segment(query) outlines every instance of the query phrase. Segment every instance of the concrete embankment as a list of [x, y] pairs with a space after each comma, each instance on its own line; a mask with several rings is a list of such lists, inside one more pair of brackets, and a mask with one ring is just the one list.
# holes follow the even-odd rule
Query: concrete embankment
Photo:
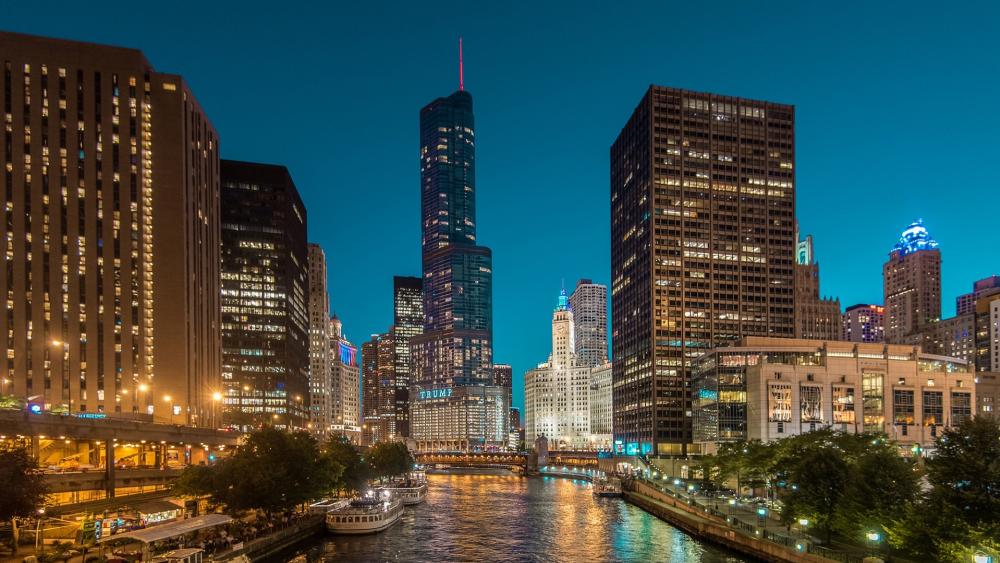
[[627, 501], [662, 519], [674, 526], [699, 539], [723, 546], [732, 550], [764, 561], [781, 562], [829, 562], [830, 559], [758, 538], [753, 532], [735, 529], [728, 524], [724, 518], [701, 512], [696, 508], [641, 482], [633, 482], [627, 485], [624, 496]]
[[300, 542], [325, 531], [325, 518], [321, 515], [310, 515], [299, 520], [286, 528], [264, 537], [246, 542], [241, 549], [231, 551], [213, 558], [214, 561], [231, 561], [245, 555], [251, 561], [255, 562], [263, 560], [289, 548]]

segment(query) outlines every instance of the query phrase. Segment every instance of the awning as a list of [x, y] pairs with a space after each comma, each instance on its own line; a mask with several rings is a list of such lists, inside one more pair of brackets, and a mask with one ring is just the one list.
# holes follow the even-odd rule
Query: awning
[[139, 502], [131, 505], [133, 509], [142, 514], [150, 514], [171, 511], [182, 510], [182, 507], [174, 503], [164, 500], [155, 499], [150, 501]]
[[229, 523], [234, 519], [222, 514], [208, 514], [188, 519], [172, 522], [147, 528], [101, 538], [100, 542], [123, 540], [129, 539], [144, 543], [150, 543], [176, 537], [182, 536], [202, 529], [209, 528]]

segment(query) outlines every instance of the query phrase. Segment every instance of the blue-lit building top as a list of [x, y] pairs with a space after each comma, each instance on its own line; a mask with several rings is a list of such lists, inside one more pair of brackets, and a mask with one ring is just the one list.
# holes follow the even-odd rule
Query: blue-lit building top
[[562, 288], [560, 294], [558, 298], [556, 310], [559, 311], [564, 311], [568, 309], [568, 297], [565, 288]]
[[921, 219], [909, 225], [902, 233], [899, 241], [893, 246], [892, 253], [898, 253], [902, 256], [915, 252], [923, 250], [933, 250], [938, 248], [938, 244], [929, 234]]

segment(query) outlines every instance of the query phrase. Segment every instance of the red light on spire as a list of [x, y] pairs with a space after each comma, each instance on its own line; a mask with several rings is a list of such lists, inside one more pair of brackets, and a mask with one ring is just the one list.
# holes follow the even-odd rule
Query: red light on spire
[[459, 42], [459, 71], [460, 91], [464, 91], [464, 77], [463, 58], [462, 37], [460, 37]]

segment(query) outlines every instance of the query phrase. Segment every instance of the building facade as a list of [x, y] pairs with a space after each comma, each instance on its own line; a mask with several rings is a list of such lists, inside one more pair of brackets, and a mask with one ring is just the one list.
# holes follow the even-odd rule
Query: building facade
[[863, 304], [857, 304], [847, 308], [843, 315], [843, 331], [840, 339], [844, 341], [871, 343], [884, 342], [884, 307], [879, 305]]
[[661, 454], [682, 453], [691, 441], [689, 374], [691, 360], [716, 345], [748, 335], [794, 336], [795, 180], [795, 114], [793, 106], [656, 86], [651, 86], [611, 147], [611, 273], [615, 441], [637, 444], [640, 451]]
[[1000, 293], [1000, 276], [994, 275], [974, 282], [972, 292], [960, 295], [956, 299], [956, 316], [975, 312], [975, 302], [981, 297], [987, 294], [996, 293]]
[[337, 420], [332, 424], [332, 433], [345, 436], [353, 443], [360, 445], [363, 441], [362, 427], [361, 390], [361, 369], [356, 347], [344, 335], [342, 323], [335, 313], [330, 321], [331, 355], [331, 368], [335, 392], [333, 403], [334, 407], [333, 417]]
[[569, 299], [569, 308], [573, 312], [577, 360], [584, 365], [592, 367], [603, 365], [608, 358], [607, 323], [607, 286], [593, 283], [591, 279], [580, 279]]
[[388, 332], [372, 336], [370, 340], [362, 345], [362, 362], [363, 392], [362, 396], [363, 414], [363, 425], [367, 442], [374, 443], [393, 440], [398, 436], [396, 412], [398, 387], [396, 379], [397, 375], [398, 359], [396, 355], [397, 347], [395, 327], [391, 327]]
[[308, 302], [309, 342], [309, 423], [313, 432], [321, 437], [328, 433], [333, 422], [333, 397], [334, 391], [330, 357], [331, 346], [329, 316], [330, 318], [330, 302], [327, 281], [327, 265], [325, 253], [318, 244], [310, 243], [308, 247], [308, 278], [309, 298]]
[[157, 72], [139, 50], [0, 32], [0, 62], [3, 74], [0, 98], [7, 126], [0, 130], [0, 145], [6, 147], [3, 157], [3, 245], [7, 258], [0, 279], [6, 307], [0, 318], [0, 341], [5, 349], [3, 393], [32, 404], [31, 408], [73, 415], [148, 418], [190, 426], [218, 425], [216, 394], [220, 392], [219, 295], [219, 137], [182, 76]]
[[990, 416], [995, 417], [1000, 416], [1000, 373], [977, 371], [975, 375], [976, 395], [976, 411], [977, 416]]
[[568, 299], [563, 289], [552, 318], [552, 351], [547, 362], [540, 364], [525, 374], [525, 440], [533, 444], [536, 438], [543, 436], [547, 438], [550, 449], [585, 449], [591, 445], [590, 406], [591, 368], [581, 363], [576, 357], [575, 332], [572, 312], [568, 306]]
[[613, 410], [612, 399], [612, 365], [609, 361], [604, 364], [591, 368], [591, 378], [589, 398], [591, 447], [597, 449], [610, 449], [612, 445], [613, 426], [612, 417]]
[[920, 332], [929, 324], [941, 318], [941, 255], [937, 244], [919, 219], [907, 227], [889, 254], [889, 258], [883, 267], [883, 275], [885, 314], [885, 341], [889, 343], [905, 343], [907, 337]]
[[966, 361], [969, 365], [974, 367], [976, 362], [976, 343], [975, 314], [969, 313], [946, 319], [936, 320], [926, 325], [921, 331], [905, 339], [908, 343], [920, 345], [924, 351], [928, 353], [958, 358]]
[[410, 339], [423, 333], [423, 310], [422, 279], [418, 277], [394, 276], [394, 311], [395, 373], [395, 434], [401, 437], [409, 437], [409, 395], [411, 360]]
[[225, 418], [228, 424], [243, 429], [269, 424], [290, 428], [306, 428], [309, 420], [308, 404], [310, 364], [308, 258], [306, 211], [287, 169], [283, 166], [223, 160], [221, 164], [222, 204], [222, 308], [223, 382], [225, 401]]
[[987, 293], [976, 299], [974, 316], [975, 336], [975, 363], [977, 371], [994, 372], [1000, 372], [1000, 293]]
[[974, 375], [964, 360], [923, 353], [918, 346], [873, 344], [810, 340], [749, 337], [729, 347], [716, 348], [698, 359], [693, 382], [695, 429], [695, 439], [703, 445], [702, 451], [711, 451], [721, 442], [745, 440], [772, 440], [823, 428], [852, 433], [870, 432], [884, 433], [896, 441], [907, 451], [914, 443], [929, 449], [943, 430], [971, 416], [975, 401]]
[[507, 440], [507, 408], [503, 390], [492, 385], [492, 257], [490, 249], [477, 245], [475, 202], [475, 130], [472, 95], [462, 89], [449, 96], [435, 99], [420, 111], [420, 155], [424, 329], [422, 334], [411, 337], [410, 433], [418, 448], [471, 450], [503, 446]]
[[794, 312], [795, 338], [830, 340], [836, 340], [841, 338], [843, 331], [843, 324], [839, 299], [821, 297], [820, 290], [819, 265], [814, 256], [812, 235], [808, 235], [804, 240], [799, 241], [796, 255], [795, 274], [795, 308]]

